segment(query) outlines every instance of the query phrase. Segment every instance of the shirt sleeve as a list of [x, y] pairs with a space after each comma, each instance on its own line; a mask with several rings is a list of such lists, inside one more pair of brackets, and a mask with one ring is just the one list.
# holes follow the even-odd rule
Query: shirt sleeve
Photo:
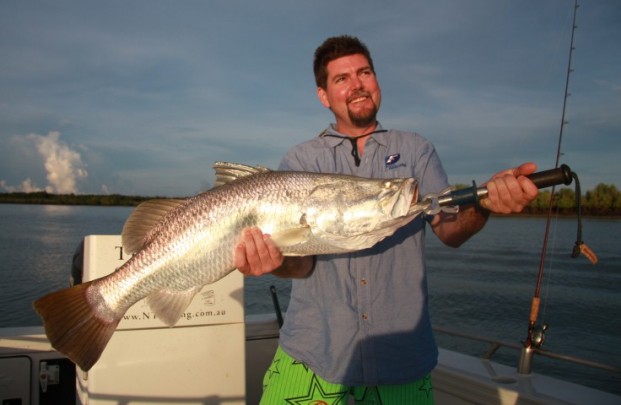
[[320, 167], [314, 167], [318, 165], [311, 162], [315, 161], [318, 153], [318, 148], [316, 144], [316, 140], [312, 140], [292, 147], [282, 159], [279, 166], [279, 170], [299, 171], [316, 172], [321, 172]]

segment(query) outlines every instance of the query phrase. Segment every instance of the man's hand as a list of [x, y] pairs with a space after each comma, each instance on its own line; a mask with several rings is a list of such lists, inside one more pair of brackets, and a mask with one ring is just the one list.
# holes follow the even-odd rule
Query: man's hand
[[488, 192], [488, 196], [480, 201], [481, 206], [493, 212], [505, 214], [521, 212], [524, 208], [538, 196], [538, 189], [532, 181], [525, 176], [529, 175], [535, 172], [537, 168], [536, 164], [530, 162], [523, 164], [516, 168], [508, 169], [495, 174], [489, 181], [484, 184], [487, 188]]
[[263, 234], [261, 230], [256, 227], [243, 229], [240, 241], [235, 248], [235, 265], [244, 275], [251, 276], [258, 276], [269, 273], [278, 268], [283, 264], [284, 258], [280, 250], [271, 239], [269, 235]]
[[535, 199], [538, 193], [538, 188], [526, 176], [535, 172], [537, 166], [533, 163], [525, 163], [516, 168], [504, 170], [494, 175], [485, 185], [488, 191], [488, 196], [479, 201], [480, 207], [474, 205], [461, 207], [458, 214], [448, 214], [441, 212], [432, 220], [431, 225], [434, 232], [442, 242], [451, 247], [458, 247], [483, 228], [489, 216], [489, 212], [502, 213], [506, 214], [521, 212], [525, 206]]

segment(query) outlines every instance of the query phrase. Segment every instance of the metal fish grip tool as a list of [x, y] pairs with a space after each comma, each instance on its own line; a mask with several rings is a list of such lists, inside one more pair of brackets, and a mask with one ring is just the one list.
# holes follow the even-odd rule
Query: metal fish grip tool
[[[473, 186], [459, 189], [448, 188], [439, 193], [431, 193], [424, 196], [421, 201], [415, 204], [412, 208], [413, 211], [420, 211], [432, 216], [440, 212], [455, 213], [459, 212], [459, 206], [477, 203], [488, 195], [488, 191], [486, 187], [477, 187], [473, 180]], [[571, 184], [573, 178], [571, 170], [568, 165], [562, 165], [557, 168], [534, 173], [527, 176], [539, 189], [562, 184], [567, 185]]]

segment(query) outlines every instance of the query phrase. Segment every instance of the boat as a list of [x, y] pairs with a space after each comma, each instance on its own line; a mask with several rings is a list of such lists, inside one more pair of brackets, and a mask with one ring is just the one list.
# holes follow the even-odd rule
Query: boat
[[[83, 371], [51, 346], [42, 326], [0, 328], [0, 399], [3, 405], [67, 405], [258, 404], [261, 396], [263, 376], [269, 368], [278, 344], [280, 326], [286, 316], [281, 310], [276, 289], [271, 289], [274, 306], [270, 313], [246, 315], [244, 304], [244, 277], [236, 270], [217, 282], [206, 286], [196, 296], [175, 327], [170, 328], [158, 320], [142, 300], [128, 310], [101, 357], [87, 373]], [[546, 327], [533, 324], [525, 342], [504, 342], [493, 338], [475, 336], [435, 325], [434, 333], [485, 343], [486, 348], [481, 354], [475, 355], [440, 347], [439, 364], [433, 372], [433, 388], [436, 404], [621, 404], [621, 396], [534, 372], [532, 366], [538, 356], [544, 356], [562, 364], [571, 363], [608, 371], [618, 379], [621, 374], [621, 368], [542, 350]], [[84, 242], [83, 280], [88, 281], [111, 273], [129, 258], [123, 254], [121, 235], [89, 235]], [[515, 351], [514, 364], [509, 365], [495, 357], [501, 348]]]
[[[94, 403], [120, 405], [153, 404], [258, 404], [262, 389], [262, 378], [269, 366], [277, 346], [279, 326], [278, 316], [274, 313], [246, 316], [244, 323], [244, 347], [243, 364], [244, 374], [233, 376], [230, 384], [239, 386], [241, 380], [244, 388], [234, 395], [230, 395], [230, 387], [210, 386], [210, 381], [200, 374], [194, 375], [194, 380], [178, 381], [177, 376], [183, 372], [183, 364], [161, 368], [150, 376], [153, 386], [161, 390], [161, 386], [169, 387], [167, 394], [144, 395], [143, 388], [137, 393], [99, 392], [83, 401], [78, 394], [81, 370], [76, 370], [75, 365], [51, 347], [41, 327], [0, 328], [0, 401], [6, 405], [42, 405], [46, 404], [65, 405]], [[517, 367], [510, 367], [493, 361], [493, 349], [480, 358], [440, 348], [439, 365], [433, 372], [434, 393], [437, 404], [543, 404], [621, 404], [620, 396], [535, 373], [520, 373]], [[138, 378], [125, 368], [126, 358], [114, 372], [119, 385], [124, 381], [135, 382]], [[179, 387], [200, 386], [211, 392], [195, 396], [179, 392]], [[557, 360], [578, 362], [586, 367], [595, 365], [583, 360], [556, 356]], [[192, 328], [174, 327], [175, 334], [183, 334]], [[508, 346], [506, 343], [489, 340], [490, 347]], [[520, 345], [508, 345], [516, 349], [516, 360], [519, 356]], [[435, 333], [450, 333], [454, 332], [436, 328]], [[554, 357], [554, 353], [542, 352], [536, 354]], [[193, 351], [193, 347], [185, 347], [186, 351]]]
[[[218, 286], [207, 286], [194, 300], [186, 318], [173, 328], [165, 327], [138, 303], [131, 308], [137, 310], [123, 320], [98, 363], [88, 372], [83, 371], [51, 346], [42, 326], [0, 328], [0, 400], [3, 405], [90, 405], [203, 404], [258, 404], [261, 396], [263, 376], [269, 368], [278, 343], [279, 329], [285, 315], [281, 312], [276, 293], [273, 289], [274, 309], [272, 313], [245, 316], [243, 306], [243, 281], [240, 273], [234, 272], [218, 282]], [[477, 356], [443, 348], [439, 348], [439, 362], [432, 374], [434, 395], [436, 404], [464, 405], [473, 404], [507, 405], [528, 404], [621, 404], [621, 396], [532, 371], [532, 366], [538, 356], [544, 356], [562, 364], [572, 363], [584, 367], [601, 369], [619, 378], [621, 368], [548, 351], [541, 349], [546, 326], [538, 326], [534, 315], [526, 342], [507, 342], [435, 326], [435, 334], [483, 342], [487, 349]], [[118, 257], [119, 235], [91, 236], [91, 242], [84, 265], [92, 270], [86, 279], [103, 275], [116, 269], [113, 257]], [[493, 358], [501, 347], [515, 352], [515, 363], [512, 367]], [[571, 49], [568, 74], [571, 70]]]
[[[53, 349], [42, 327], [0, 328], [0, 399], [3, 405], [63, 405], [258, 404], [261, 396], [263, 377], [269, 367], [278, 344], [279, 330], [286, 315], [281, 310], [275, 287], [270, 289], [274, 306], [274, 312], [245, 316], [243, 297], [244, 279], [240, 272], [233, 272], [218, 282], [204, 287], [194, 299], [176, 326], [170, 329], [155, 317], [143, 299], [129, 309], [99, 360], [91, 370], [84, 372], [62, 354]], [[621, 396], [532, 372], [533, 357], [541, 355], [563, 362], [570, 361], [586, 367], [596, 367], [621, 375], [621, 369], [545, 351], [536, 346], [478, 337], [436, 326], [435, 333], [484, 342], [488, 347], [479, 357], [442, 348], [432, 378], [436, 404], [621, 404]], [[92, 235], [84, 238], [84, 281], [110, 274], [129, 258], [123, 256], [121, 235]], [[494, 355], [501, 348], [515, 350], [516, 365], [512, 367], [494, 360]]]

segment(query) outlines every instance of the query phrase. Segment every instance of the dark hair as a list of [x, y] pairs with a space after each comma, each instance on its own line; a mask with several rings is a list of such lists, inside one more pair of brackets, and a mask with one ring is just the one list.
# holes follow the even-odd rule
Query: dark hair
[[327, 66], [329, 62], [344, 56], [357, 54], [361, 54], [366, 57], [369, 62], [371, 70], [375, 73], [372, 59], [369, 51], [365, 44], [355, 37], [345, 35], [327, 38], [316, 50], [314, 56], [313, 68], [317, 87], [327, 88]]

